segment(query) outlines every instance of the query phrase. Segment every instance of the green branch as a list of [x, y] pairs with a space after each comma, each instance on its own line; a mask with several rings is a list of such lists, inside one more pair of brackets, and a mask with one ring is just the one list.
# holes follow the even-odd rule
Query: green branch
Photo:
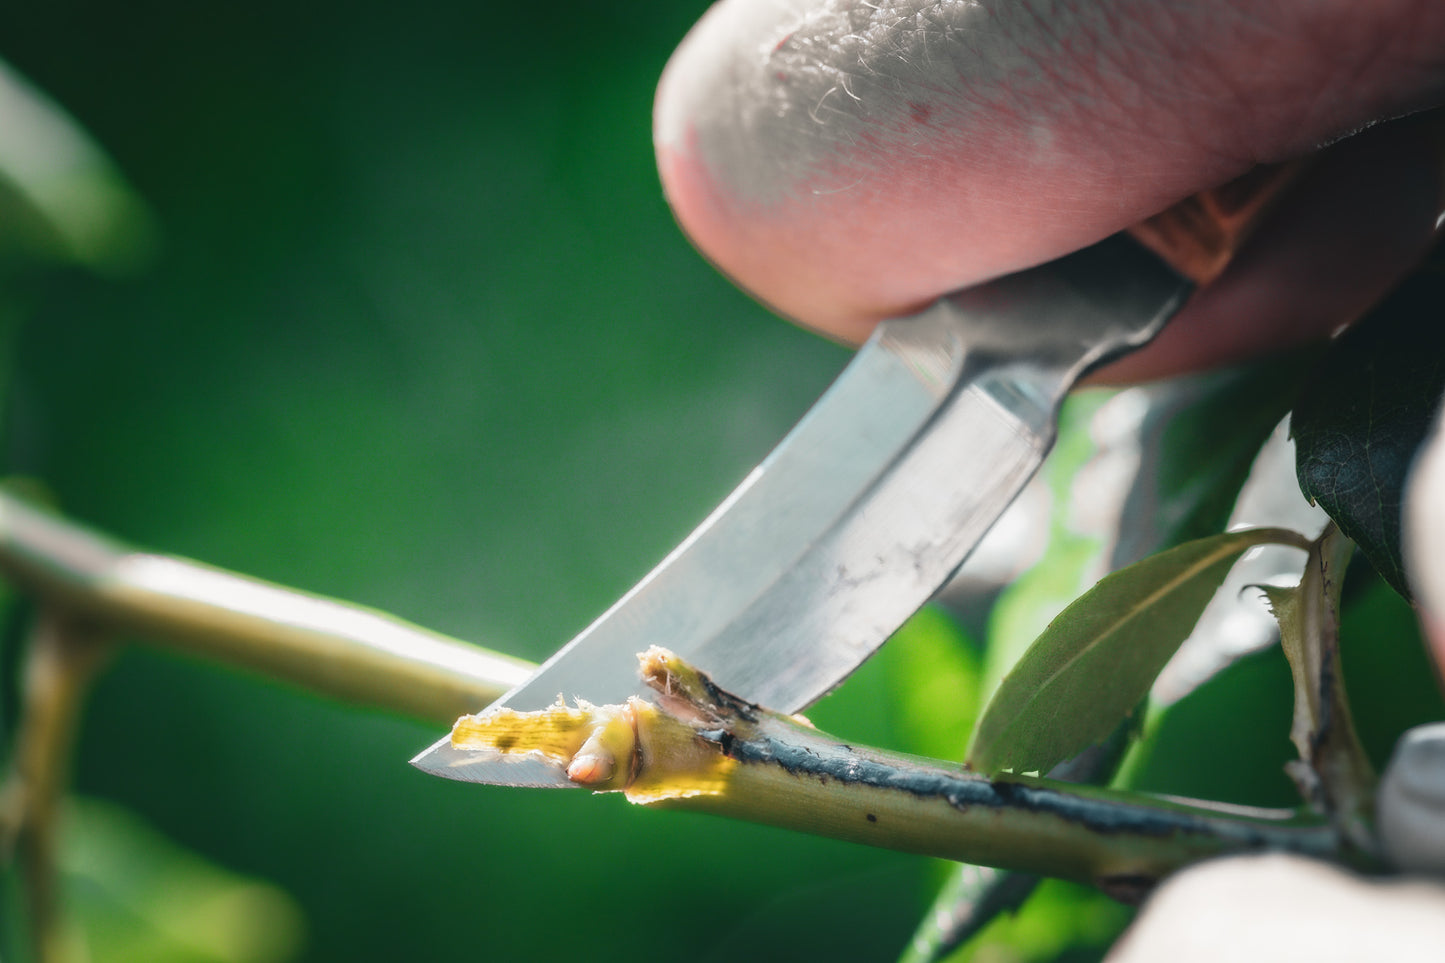
[[18, 586], [72, 617], [84, 618], [110, 630], [170, 644], [179, 651], [211, 658], [332, 697], [397, 712], [443, 726], [492, 702], [531, 673], [532, 664], [486, 650], [363, 607], [304, 593], [175, 557], [136, 551], [0, 490], [0, 570]]
[[794, 717], [769, 712], [726, 693], [670, 653], [654, 648], [641, 656], [644, 680], [655, 690], [656, 704], [636, 698], [621, 706], [558, 706], [532, 713], [505, 710], [459, 719], [451, 737], [454, 748], [502, 757], [519, 754], [553, 763], [577, 785], [600, 791], [620, 791], [636, 803], [702, 811], [886, 848], [1088, 882], [1126, 900], [1138, 898], [1167, 873], [1202, 859], [1227, 853], [1278, 850], [1329, 858], [1339, 855], [1338, 837], [1325, 821], [1287, 810], [1260, 810], [1172, 800], [1025, 777], [990, 778], [925, 759], [844, 744]]
[[[1023, 777], [991, 778], [927, 760], [843, 744], [793, 717], [777, 715], [737, 699], [664, 653], [651, 653], [645, 667], [659, 704], [636, 700], [619, 707], [558, 707], [539, 713], [501, 712], [458, 720], [452, 738], [458, 748], [529, 753], [555, 762], [579, 786], [622, 791], [634, 802], [704, 811], [876, 846], [1087, 881], [1126, 899], [1138, 895], [1160, 877], [1190, 862], [1233, 851], [1286, 850], [1330, 858], [1339, 856], [1338, 836], [1327, 823], [1288, 811], [1260, 811], [1173, 801]], [[446, 724], [498, 697], [530, 672], [530, 664], [480, 649], [361, 607], [328, 600], [173, 557], [137, 552], [0, 491], [0, 569], [52, 611], [111, 632], [131, 633], [330, 695]]]

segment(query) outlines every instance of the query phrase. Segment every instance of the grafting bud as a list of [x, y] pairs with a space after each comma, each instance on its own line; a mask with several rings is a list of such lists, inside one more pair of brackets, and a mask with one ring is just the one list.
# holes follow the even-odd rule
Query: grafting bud
[[454, 726], [451, 739], [453, 748], [512, 756], [531, 756], [563, 770], [572, 782], [595, 791], [624, 791], [631, 801], [643, 803], [722, 792], [734, 763], [702, 732], [716, 728], [721, 720], [719, 704], [738, 702], [666, 651], [654, 648], [642, 656], [645, 680], [657, 690], [662, 707], [633, 696], [623, 705], [596, 706], [581, 700], [570, 708], [561, 699], [546, 709], [527, 713], [508, 709], [461, 717]]

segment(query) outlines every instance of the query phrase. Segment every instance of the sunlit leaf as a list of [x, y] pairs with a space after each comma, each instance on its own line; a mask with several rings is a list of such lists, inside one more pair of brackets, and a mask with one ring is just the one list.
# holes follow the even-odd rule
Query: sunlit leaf
[[991, 773], [1007, 768], [1019, 772], [1044, 771], [1107, 736], [1136, 707], [1167, 660], [1183, 640], [1235, 561], [1251, 547], [1268, 543], [1306, 545], [1297, 534], [1277, 529], [1257, 529], [1200, 539], [1150, 557], [1104, 578], [1054, 620], [1000, 685], [977, 728], [967, 757], [974, 768]]

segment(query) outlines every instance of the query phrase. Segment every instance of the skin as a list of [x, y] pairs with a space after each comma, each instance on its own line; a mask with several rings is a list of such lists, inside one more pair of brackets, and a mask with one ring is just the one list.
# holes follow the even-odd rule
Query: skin
[[1317, 163], [1221, 279], [1186, 309], [1155, 345], [1105, 371], [1110, 380], [1139, 380], [1218, 364], [1325, 334], [1354, 318], [1418, 258], [1431, 238], [1441, 205], [1440, 121], [1411, 115], [1445, 101], [1445, 6], [1433, 0], [1205, 0], [720, 0], [688, 35], [664, 73], [656, 104], [655, 135], [663, 184], [682, 227], [718, 267], [782, 315], [841, 340], [859, 343], [880, 319], [912, 312], [945, 293], [1073, 251], [1262, 163], [1297, 158], [1364, 128]]

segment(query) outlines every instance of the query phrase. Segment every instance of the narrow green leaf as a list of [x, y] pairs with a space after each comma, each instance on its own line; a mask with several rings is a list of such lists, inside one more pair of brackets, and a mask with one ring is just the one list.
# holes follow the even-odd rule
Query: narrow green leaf
[[1150, 557], [1110, 575], [1064, 610], [1048, 627], [999, 686], [977, 727], [968, 755], [970, 766], [981, 771], [1043, 772], [1108, 735], [1141, 702], [1157, 674], [1184, 639], [1235, 561], [1251, 547], [1269, 543], [1292, 545], [1307, 551], [1309, 543], [1296, 533], [1278, 529], [1254, 529], [1200, 539]]

